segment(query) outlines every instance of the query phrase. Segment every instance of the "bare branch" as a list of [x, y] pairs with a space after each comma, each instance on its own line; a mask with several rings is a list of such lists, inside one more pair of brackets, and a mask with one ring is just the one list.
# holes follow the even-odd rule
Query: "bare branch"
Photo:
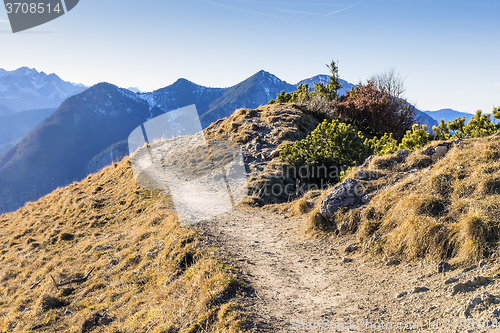
[[32, 285], [29, 289], [31, 290], [38, 286], [44, 279], [44, 277], [42, 277], [39, 281]]
[[403, 98], [403, 95], [406, 89], [404, 83], [405, 79], [393, 68], [390, 69], [385, 71], [385, 72], [374, 75], [369, 81], [372, 81], [375, 85], [377, 89], [386, 93], [395, 98]]

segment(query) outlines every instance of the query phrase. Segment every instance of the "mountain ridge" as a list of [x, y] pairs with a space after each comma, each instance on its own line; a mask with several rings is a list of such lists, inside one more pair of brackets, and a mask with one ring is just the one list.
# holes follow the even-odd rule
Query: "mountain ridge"
[[[243, 325], [240, 311], [233, 307], [239, 302], [235, 296], [245, 290], [237, 275], [224, 269], [224, 262], [211, 254], [212, 248], [200, 234], [188, 228], [180, 228], [170, 199], [159, 193], [138, 188], [135, 183], [129, 157], [121, 161], [64, 188], [60, 188], [17, 211], [0, 216], [1, 272], [0, 284], [3, 289], [10, 287], [9, 302], [0, 301], [0, 331], [5, 332], [124, 332], [144, 332], [145, 317], [152, 318], [149, 327], [157, 332], [187, 332], [200, 323], [211, 332], [239, 332]], [[179, 306], [172, 307], [180, 298], [190, 299]], [[206, 325], [202, 318], [209, 318]], [[81, 279], [86, 273], [88, 278]]]
[[[206, 127], [216, 120], [230, 115], [237, 109], [248, 105], [257, 106], [268, 103], [267, 96], [276, 94], [283, 89], [296, 89], [293, 85], [286, 84], [270, 73], [262, 71], [230, 88], [209, 88], [198, 85], [185, 79], [179, 79], [171, 85], [153, 92], [139, 94], [106, 82], [99, 83], [76, 95], [70, 97], [62, 103], [60, 107], [0, 158], [0, 211], [9, 211], [17, 208], [27, 201], [34, 200], [56, 188], [84, 178], [89, 172], [93, 172], [110, 163], [113, 159], [122, 157], [128, 154], [126, 145], [120, 144], [137, 126], [165, 112], [196, 103], [202, 124]], [[269, 82], [269, 87], [262, 86], [261, 82]], [[224, 96], [224, 91], [231, 92]]]
[[422, 111], [426, 114], [434, 119], [439, 123], [442, 118], [446, 121], [444, 122], [452, 121], [456, 118], [462, 117], [466, 117], [466, 120], [468, 123], [469, 119], [475, 115], [467, 112], [464, 112], [458, 111], [448, 108], [446, 109], [442, 109], [434, 111]]
[[162, 113], [158, 108], [150, 108], [146, 101], [138, 100], [125, 96], [120, 89], [113, 85], [101, 83], [78, 95], [70, 97], [60, 107], [0, 158], [0, 206], [2, 211], [9, 210], [27, 201], [33, 200], [51, 191], [55, 188], [84, 178], [87, 174], [85, 170], [92, 158], [126, 136], [139, 124], [143, 122], [148, 118]]
[[20, 111], [48, 108], [56, 108], [67, 98], [81, 92], [87, 88], [82, 85], [69, 82], [63, 80], [54, 73], [48, 74], [44, 72], [38, 72], [35, 68], [22, 67], [12, 71], [8, 71], [4, 69], [0, 69], [0, 111], [3, 114], [9, 114]]
[[[220, 119], [230, 116], [237, 108], [255, 108], [268, 102], [281, 91], [293, 91], [297, 87], [282, 80], [270, 73], [262, 70], [230, 88], [212, 88], [201, 86], [182, 77], [169, 86], [147, 93], [137, 93], [106, 82], [102, 82], [66, 99], [54, 113], [47, 118], [0, 158], [0, 212], [16, 209], [27, 201], [34, 200], [56, 188], [81, 179], [91, 172], [94, 172], [116, 160], [129, 154], [127, 147], [123, 142], [136, 127], [149, 120], [168, 111], [195, 104], [202, 124], [203, 128]], [[305, 80], [325, 79], [322, 74]]]

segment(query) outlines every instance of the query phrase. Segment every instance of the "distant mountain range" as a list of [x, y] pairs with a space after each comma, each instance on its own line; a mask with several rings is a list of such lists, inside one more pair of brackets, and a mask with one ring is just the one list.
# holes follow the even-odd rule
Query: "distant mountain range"
[[12, 147], [43, 120], [55, 111], [64, 100], [87, 89], [84, 85], [71, 83], [64, 81], [54, 74], [49, 75], [27, 67], [23, 67], [16, 70], [10, 71], [0, 69], [0, 155]]
[[[203, 127], [229, 115], [239, 108], [255, 108], [266, 103], [277, 96], [280, 91], [290, 92], [295, 90], [297, 86], [288, 83], [265, 71], [260, 71], [249, 78], [232, 87], [226, 88], [210, 88], [198, 85], [185, 79], [180, 79], [171, 85], [149, 93], [135, 92], [106, 83], [100, 83], [66, 99], [54, 113], [47, 109], [45, 114], [51, 114], [10, 149], [0, 156], [0, 213], [17, 209], [26, 202], [37, 199], [59, 187], [80, 179], [121, 158], [128, 154], [127, 138], [131, 131], [144, 122], [168, 111], [194, 104], [196, 105]], [[68, 87], [73, 86], [76, 90], [66, 89], [68, 94], [81, 88], [72, 84], [59, 82], [54, 74], [48, 75], [27, 69], [16, 70], [17, 82], [23, 82], [31, 88], [18, 90], [22, 94], [34, 93], [30, 101], [43, 97], [44, 92], [33, 90], [38, 85], [42, 90], [48, 87]], [[302, 81], [300, 83], [324, 82], [328, 79], [328, 75], [319, 75]], [[19, 139], [19, 133], [11, 133], [6, 139], [7, 145], [11, 145]], [[434, 121], [423, 113], [418, 116], [419, 121]], [[13, 88], [2, 88], [12, 92], [11, 98], [2, 100], [16, 100]], [[344, 81], [343, 91], [349, 90], [353, 85]], [[60, 88], [55, 88], [46, 96], [62, 96], [55, 93]], [[42, 104], [58, 100], [55, 98], [44, 98]], [[31, 115], [43, 116], [42, 111], [36, 112], [32, 111]], [[8, 119], [12, 125], [17, 117], [0, 119]], [[59, 83], [44, 83], [42, 78]], [[9, 104], [9, 110], [20, 108]], [[27, 78], [20, 77], [24, 71]]]
[[424, 113], [428, 115], [434, 119], [439, 123], [441, 119], [443, 119], [447, 122], [452, 121], [457, 118], [462, 117], [466, 117], [466, 122], [468, 122], [474, 115], [469, 113], [463, 112], [458, 111], [450, 109], [440, 109], [442, 110], [432, 111], [423, 111]]
[[27, 201], [34, 200], [58, 187], [83, 178], [88, 174], [110, 164], [112, 160], [118, 160], [128, 153], [128, 147], [125, 141], [132, 130], [141, 124], [165, 112], [193, 104], [197, 106], [201, 122], [204, 127], [219, 119], [230, 115], [237, 109], [243, 107], [254, 108], [266, 103], [284, 89], [288, 92], [296, 89], [296, 85], [291, 85], [264, 71], [261, 71], [231, 88], [209, 88], [198, 85], [185, 79], [180, 79], [170, 86], [148, 93], [137, 93], [106, 83], [100, 83], [64, 101], [60, 107], [0, 158], [0, 212], [15, 210]]
[[64, 81], [54, 74], [49, 75], [27, 67], [23, 67], [12, 71], [7, 71], [0, 68], [0, 115], [12, 114], [16, 112], [35, 109], [56, 108], [66, 99], [87, 89], [85, 86]]
[[6, 115], [0, 115], [0, 155], [2, 154], [12, 147], [18, 142], [27, 134], [46, 118], [52, 114], [57, 108], [47, 108], [49, 109], [31, 110], [18, 112]]

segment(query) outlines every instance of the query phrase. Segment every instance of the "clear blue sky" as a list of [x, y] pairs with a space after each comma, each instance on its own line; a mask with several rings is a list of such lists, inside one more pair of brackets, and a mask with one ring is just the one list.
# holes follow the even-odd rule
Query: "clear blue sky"
[[104, 80], [123, 87], [135, 86], [147, 91], [167, 86], [181, 76], [202, 85], [224, 87], [234, 85], [262, 68], [291, 83], [328, 71], [325, 65], [333, 59], [339, 61], [340, 76], [352, 83], [362, 81], [379, 72], [394, 68], [406, 78], [406, 97], [422, 110], [434, 110], [447, 107], [470, 112], [480, 109], [489, 113], [494, 105], [500, 105], [500, 25], [500, 0], [317, 0], [305, 1], [283, 0], [80, 0], [79, 5], [59, 19], [23, 33], [11, 34], [5, 10], [0, 7], [0, 67], [9, 70], [24, 66], [59, 75], [62, 79], [91, 85]]

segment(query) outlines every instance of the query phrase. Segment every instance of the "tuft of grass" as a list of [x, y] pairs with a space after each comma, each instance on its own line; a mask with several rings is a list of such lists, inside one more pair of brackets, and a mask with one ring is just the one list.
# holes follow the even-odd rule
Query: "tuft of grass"
[[281, 205], [280, 209], [278, 209], [280, 213], [286, 214], [286, 217], [294, 217], [301, 216], [305, 214], [309, 214], [315, 207], [318, 203], [321, 198], [323, 192], [319, 190], [310, 190], [302, 196], [297, 199], [287, 203]]
[[290, 215], [293, 216], [299, 216], [307, 213], [311, 210], [313, 205], [310, 202], [306, 197], [301, 197], [292, 204], [289, 210]]

